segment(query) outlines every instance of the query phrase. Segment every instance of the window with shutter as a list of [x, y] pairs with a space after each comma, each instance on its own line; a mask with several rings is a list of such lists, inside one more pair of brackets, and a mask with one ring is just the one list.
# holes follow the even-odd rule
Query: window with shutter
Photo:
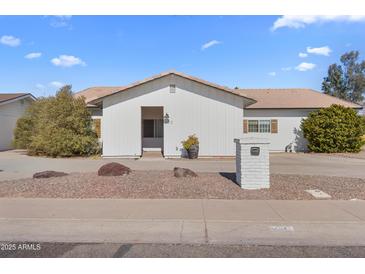
[[244, 119], [243, 122], [243, 132], [246, 133], [278, 133], [278, 121], [277, 119], [269, 120], [248, 120]]

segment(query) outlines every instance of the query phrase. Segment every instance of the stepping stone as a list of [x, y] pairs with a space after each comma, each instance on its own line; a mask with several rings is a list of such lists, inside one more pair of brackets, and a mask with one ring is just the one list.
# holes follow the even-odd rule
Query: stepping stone
[[307, 190], [304, 190], [313, 196], [314, 197], [318, 199], [330, 199], [331, 197], [330, 195], [318, 189], [311, 189]]

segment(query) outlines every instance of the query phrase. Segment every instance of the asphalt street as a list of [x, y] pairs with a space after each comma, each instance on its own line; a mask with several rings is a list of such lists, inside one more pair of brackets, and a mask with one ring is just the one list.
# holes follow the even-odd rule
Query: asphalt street
[[234, 245], [188, 244], [127, 244], [105, 243], [32, 243], [16, 242], [8, 243], [2, 242], [0, 245], [16, 246], [14, 250], [0, 250], [0, 258], [365, 258], [365, 246], [283, 246], [277, 245], [273, 246], [267, 245]]

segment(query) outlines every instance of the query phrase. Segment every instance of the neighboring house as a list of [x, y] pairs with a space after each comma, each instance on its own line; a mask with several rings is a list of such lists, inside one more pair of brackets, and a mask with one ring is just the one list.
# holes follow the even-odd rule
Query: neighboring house
[[13, 132], [15, 128], [17, 119], [21, 117], [25, 111], [32, 101], [37, 99], [29, 93], [0, 93], [0, 150], [7, 150], [12, 148]]
[[270, 151], [284, 151], [290, 149], [297, 151], [302, 151], [306, 149], [306, 142], [300, 131], [300, 122], [311, 111], [337, 104], [359, 109], [361, 106], [308, 89], [233, 89], [225, 87], [175, 71], [169, 71], [123, 87], [99, 87], [87, 89], [76, 94], [76, 96], [83, 96], [95, 119], [101, 124], [101, 135], [104, 157], [140, 157], [144, 151], [153, 150], [160, 150], [165, 157], [179, 157], [184, 154], [181, 141], [191, 134], [196, 134], [200, 142], [199, 157], [226, 156], [235, 156], [234, 138], [249, 136], [258, 136], [270, 139]]
[[101, 103], [95, 104], [91, 103], [92, 101], [119, 91], [123, 89], [125, 87], [119, 86], [117, 87], [94, 87], [86, 89], [75, 94], [76, 97], [84, 97], [86, 103], [88, 108], [91, 113], [92, 118], [94, 122], [94, 126], [97, 134], [100, 140], [101, 140], [101, 134], [102, 112], [102, 108]]
[[359, 115], [365, 116], [365, 101], [361, 101], [363, 102], [361, 104], [363, 108], [360, 110], [359, 111]]

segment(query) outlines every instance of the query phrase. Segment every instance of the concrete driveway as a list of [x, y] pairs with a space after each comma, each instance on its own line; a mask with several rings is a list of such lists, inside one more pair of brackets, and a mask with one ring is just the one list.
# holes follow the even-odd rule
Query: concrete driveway
[[[115, 161], [126, 165], [135, 170], [171, 170], [176, 166], [190, 168], [198, 172], [235, 172], [235, 163], [234, 159], [226, 159], [220, 160], [214, 159], [201, 159], [197, 160], [177, 159], [159, 159], [149, 158], [136, 160], [128, 159], [102, 159], [80, 158], [57, 159], [41, 157], [33, 157], [25, 155], [23, 151], [6, 151], [0, 153], [0, 181], [30, 177], [36, 172], [47, 170], [52, 170], [68, 172], [96, 172], [100, 166], [108, 162]], [[358, 178], [365, 178], [365, 158], [357, 157], [347, 157], [340, 155], [326, 155], [310, 154], [272, 153], [270, 156], [270, 165], [271, 173], [282, 174], [316, 175], [335, 176]]]

